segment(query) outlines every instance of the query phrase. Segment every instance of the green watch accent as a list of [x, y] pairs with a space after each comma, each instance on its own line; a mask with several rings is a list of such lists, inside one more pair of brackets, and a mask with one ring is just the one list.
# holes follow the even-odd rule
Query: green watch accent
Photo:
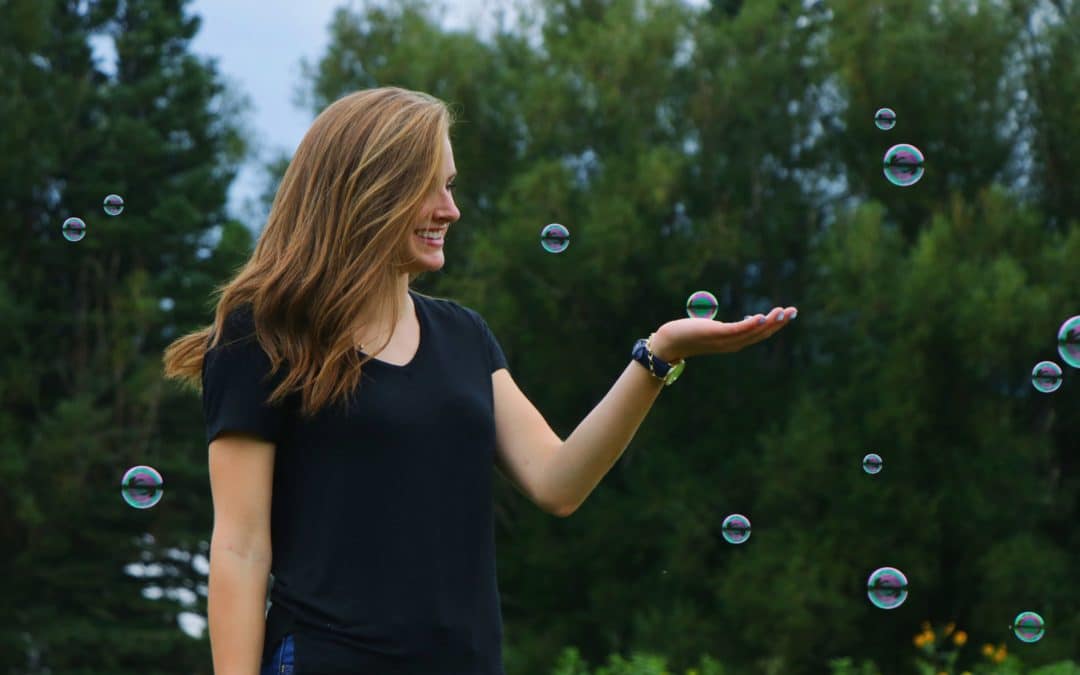
[[685, 360], [681, 360], [672, 365], [664, 379], [665, 386], [669, 386], [675, 382], [682, 373], [686, 365]]

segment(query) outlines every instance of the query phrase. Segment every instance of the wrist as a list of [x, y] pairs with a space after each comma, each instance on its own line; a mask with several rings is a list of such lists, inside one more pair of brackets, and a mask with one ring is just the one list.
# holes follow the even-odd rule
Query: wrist
[[657, 330], [651, 337], [648, 344], [648, 348], [654, 356], [662, 360], [670, 365], [680, 361], [683, 357], [676, 352], [671, 342], [661, 330]]

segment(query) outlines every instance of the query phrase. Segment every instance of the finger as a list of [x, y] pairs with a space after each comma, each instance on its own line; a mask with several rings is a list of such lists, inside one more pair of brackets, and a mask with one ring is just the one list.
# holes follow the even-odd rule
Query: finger
[[744, 336], [749, 345], [767, 338], [788, 324], [795, 312], [794, 308], [774, 307], [767, 315], [757, 314], [753, 318], [754, 329]]
[[769, 318], [763, 326], [761, 331], [755, 335], [758, 341], [768, 338], [792, 322], [797, 315], [797, 309], [792, 306], [787, 308], [775, 308], [770, 314]]

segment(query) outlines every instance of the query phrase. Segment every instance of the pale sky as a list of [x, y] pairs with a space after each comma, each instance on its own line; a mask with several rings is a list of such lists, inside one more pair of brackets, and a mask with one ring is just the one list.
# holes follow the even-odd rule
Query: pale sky
[[[327, 46], [328, 26], [334, 10], [341, 6], [363, 7], [364, 3], [353, 0], [192, 0], [187, 10], [202, 17], [202, 26], [191, 44], [191, 51], [198, 55], [216, 57], [219, 71], [233, 87], [251, 99], [253, 107], [247, 123], [253, 133], [257, 154], [241, 172], [230, 191], [229, 208], [234, 216], [242, 217], [245, 203], [254, 200], [261, 188], [258, 162], [266, 160], [280, 148], [291, 155], [314, 118], [310, 111], [298, 109], [293, 103], [294, 93], [301, 80], [300, 60], [316, 63]], [[447, 28], [458, 29], [484, 25], [497, 8], [510, 8], [508, 0], [444, 0]], [[262, 223], [247, 223], [258, 229]]]

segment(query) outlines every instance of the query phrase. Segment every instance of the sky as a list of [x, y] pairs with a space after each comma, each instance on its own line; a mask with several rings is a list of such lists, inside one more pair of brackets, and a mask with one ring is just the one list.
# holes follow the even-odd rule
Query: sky
[[[282, 149], [291, 155], [314, 119], [314, 114], [293, 105], [294, 94], [301, 80], [300, 62], [303, 58], [314, 64], [325, 50], [328, 40], [328, 26], [335, 9], [341, 6], [363, 7], [357, 0], [193, 0], [187, 10], [202, 17], [201, 27], [191, 43], [191, 51], [197, 55], [216, 58], [219, 71], [232, 88], [249, 98], [253, 106], [248, 119], [255, 150], [229, 192], [229, 214], [248, 222], [245, 214], [255, 213], [254, 203], [262, 187], [262, 175], [257, 167]], [[508, 0], [445, 0], [445, 26], [454, 30], [485, 24], [497, 8], [510, 8]], [[259, 228], [262, 223], [250, 223]]]

